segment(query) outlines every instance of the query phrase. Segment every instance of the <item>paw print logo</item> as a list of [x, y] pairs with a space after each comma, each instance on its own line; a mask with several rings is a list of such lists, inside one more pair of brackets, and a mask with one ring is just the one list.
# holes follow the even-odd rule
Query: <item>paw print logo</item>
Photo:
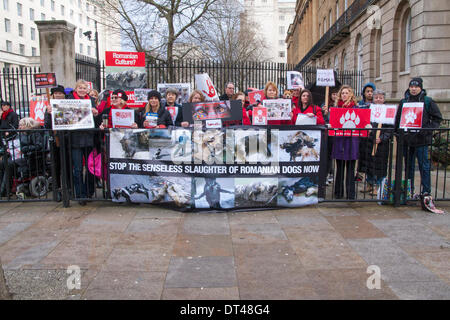
[[35, 109], [36, 120], [44, 120], [44, 116], [46, 107], [44, 102], [41, 101], [37, 103]]
[[405, 117], [406, 123], [407, 124], [409, 123], [414, 124], [415, 120], [417, 119], [417, 115], [412, 111], [411, 111], [407, 113]]
[[262, 94], [258, 93], [254, 95], [254, 99], [257, 101], [261, 101], [261, 95]]
[[342, 124], [342, 128], [355, 128], [359, 125], [360, 121], [359, 115], [358, 117], [355, 112], [350, 113], [350, 111], [347, 111], [340, 119], [340, 123]]

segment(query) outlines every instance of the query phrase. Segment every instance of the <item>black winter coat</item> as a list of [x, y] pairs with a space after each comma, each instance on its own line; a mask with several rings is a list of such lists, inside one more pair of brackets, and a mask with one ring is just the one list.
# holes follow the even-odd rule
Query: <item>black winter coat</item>
[[0, 116], [0, 129], [2, 129], [6, 130], [14, 128], [17, 129], [19, 125], [19, 121], [18, 116], [14, 111], [11, 111], [7, 116], [5, 120], [3, 120]]
[[[373, 149], [376, 142], [376, 131], [369, 131], [368, 137], [366, 141], [365, 149], [360, 151], [365, 153], [364, 162], [365, 163], [361, 165], [365, 168], [367, 174], [373, 175], [379, 177], [383, 177], [387, 176], [388, 163], [389, 155], [389, 150], [390, 142], [392, 138], [394, 130], [394, 125], [387, 125], [383, 124], [381, 128], [388, 129], [392, 130], [380, 130], [380, 138], [381, 142], [378, 144], [376, 152], [374, 156], [372, 156]], [[373, 129], [378, 128], [378, 123], [371, 123]]]
[[[442, 115], [436, 103], [431, 98], [427, 96], [426, 90], [422, 90], [420, 94], [416, 96], [412, 96], [409, 89], [405, 93], [405, 98], [401, 100], [397, 113], [396, 118], [396, 128], [399, 128], [401, 117], [403, 105], [404, 103], [419, 102], [423, 102], [424, 106], [422, 122], [422, 128], [439, 128], [440, 122], [443, 120]], [[417, 147], [422, 146], [431, 145], [432, 141], [432, 130], [423, 131], [413, 130], [408, 130], [405, 134], [405, 141], [406, 145], [413, 147]]]

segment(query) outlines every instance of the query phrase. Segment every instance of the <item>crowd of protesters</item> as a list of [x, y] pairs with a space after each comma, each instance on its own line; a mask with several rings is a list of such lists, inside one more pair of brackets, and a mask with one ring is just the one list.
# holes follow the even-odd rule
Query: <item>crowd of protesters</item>
[[[380, 128], [386, 130], [369, 130], [368, 138], [352, 137], [327, 137], [327, 185], [334, 181], [334, 198], [339, 199], [353, 199], [357, 197], [355, 183], [365, 178], [365, 188], [360, 191], [376, 197], [380, 184], [387, 174], [390, 145], [395, 130], [399, 128], [400, 117], [403, 104], [409, 102], [423, 102], [425, 106], [423, 113], [423, 128], [438, 128], [442, 116], [436, 103], [427, 95], [421, 78], [413, 78], [398, 108], [395, 125], [380, 125], [372, 122], [367, 128]], [[112, 109], [130, 109], [126, 92], [121, 89], [99, 93], [95, 90], [88, 90], [88, 82], [79, 79], [72, 90], [61, 86], [51, 89], [51, 99], [82, 99], [90, 101], [95, 124], [101, 131], [75, 130], [66, 133], [56, 134], [55, 150], [57, 155], [64, 149], [66, 153], [65, 158], [70, 160], [66, 168], [62, 168], [61, 157], [55, 157], [54, 165], [57, 177], [61, 177], [64, 171], [71, 173], [76, 198], [85, 199], [93, 195], [98, 179], [86, 169], [88, 156], [94, 149], [101, 153], [102, 130], [113, 127]], [[376, 89], [374, 83], [368, 83], [363, 87], [362, 100], [358, 102], [352, 88], [347, 85], [331, 88], [321, 107], [314, 101], [312, 92], [305, 88], [287, 90], [280, 94], [276, 83], [269, 81], [264, 87], [264, 99], [269, 100], [283, 98], [292, 100], [291, 120], [269, 120], [267, 125], [295, 125], [300, 114], [315, 119], [318, 126], [330, 126], [330, 108], [370, 108], [371, 104], [385, 104], [385, 92]], [[191, 125], [183, 118], [182, 105], [177, 104], [178, 90], [168, 89], [163, 98], [157, 90], [149, 91], [146, 106], [140, 109], [134, 109], [134, 122], [130, 128], [166, 128], [170, 126], [187, 127]], [[0, 114], [2, 134], [0, 149], [1, 160], [0, 167], [1, 196], [7, 196], [11, 185], [12, 167], [17, 164], [8, 156], [8, 150], [5, 141], [18, 129], [33, 129], [40, 126], [32, 118], [19, 119], [10, 103], [2, 101]], [[428, 147], [431, 143], [432, 131], [407, 131], [403, 152], [408, 179], [412, 179], [412, 190], [413, 186], [415, 157], [418, 161], [421, 179], [421, 194], [431, 193], [430, 162], [428, 154]], [[263, 105], [263, 100], [251, 105], [249, 101], [249, 90], [242, 92], [235, 92], [234, 82], [228, 82], [225, 87], [225, 91], [220, 100], [240, 100], [242, 104], [242, 118], [241, 125], [252, 125], [252, 108]], [[24, 154], [29, 156], [43, 150], [41, 133], [21, 134], [20, 145]], [[188, 100], [189, 103], [205, 102], [205, 97], [200, 90], [193, 90]], [[52, 130], [51, 105], [45, 112], [44, 128]], [[61, 179], [56, 179], [57, 188], [61, 188]], [[177, 112], [170, 114], [169, 108], [176, 108]], [[61, 143], [70, 144], [69, 148], [62, 148]], [[80, 201], [80, 205], [85, 205], [86, 201]]]

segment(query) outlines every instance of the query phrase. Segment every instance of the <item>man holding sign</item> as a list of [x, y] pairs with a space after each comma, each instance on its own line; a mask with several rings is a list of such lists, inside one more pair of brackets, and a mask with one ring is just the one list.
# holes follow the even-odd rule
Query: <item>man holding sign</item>
[[[442, 119], [441, 113], [436, 103], [427, 94], [423, 87], [423, 80], [420, 78], [413, 78], [409, 84], [409, 89], [405, 92], [405, 97], [400, 103], [396, 119], [396, 127], [406, 131], [404, 143], [405, 171], [407, 179], [411, 179], [411, 191], [414, 192], [414, 181], [415, 159], [417, 157], [421, 178], [421, 195], [428, 196], [431, 192], [430, 161], [428, 151], [428, 147], [432, 142], [432, 130], [415, 130], [410, 128], [418, 127], [415, 125], [421, 118], [421, 126], [418, 128], [438, 128]], [[422, 113], [412, 110], [418, 110], [417, 103], [420, 103], [422, 107]]]

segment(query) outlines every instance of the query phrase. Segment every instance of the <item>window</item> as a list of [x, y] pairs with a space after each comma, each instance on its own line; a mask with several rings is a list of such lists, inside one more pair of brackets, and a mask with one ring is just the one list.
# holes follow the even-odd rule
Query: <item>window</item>
[[83, 36], [83, 32], [81, 28], [79, 30], [79, 38], [81, 39]]
[[348, 0], [344, 0], [344, 10], [345, 12], [348, 8]]
[[51, 0], [51, 10], [54, 11], [55, 11], [55, 1], [53, 0]]
[[381, 30], [378, 30], [376, 40], [376, 50], [377, 58], [376, 71], [375, 73], [377, 78], [381, 77], [382, 75], [382, 36], [381, 38], [382, 33]]
[[46, 17], [44, 13], [41, 13], [41, 20], [46, 20]]
[[83, 52], [83, 44], [81, 44], [79, 45], [80, 51], [81, 55]]
[[338, 55], [335, 55], [334, 62], [334, 69], [337, 70], [339, 69]]
[[73, 19], [74, 15], [74, 11], [72, 10], [70, 10], [70, 18]]
[[322, 34], [322, 26], [319, 22], [319, 35], [321, 38]]
[[65, 14], [65, 8], [62, 4], [60, 8], [61, 8], [61, 15], [64, 16]]
[[5, 18], [5, 32], [11, 32], [11, 21], [9, 19]]
[[12, 52], [12, 42], [8, 40], [6, 40], [6, 51], [8, 52]]
[[30, 8], [29, 13], [31, 22], [32, 21], [34, 21], [34, 19], [35, 15], [34, 15], [35, 13], [33, 8]]
[[31, 28], [31, 40], [36, 40], [36, 32], [35, 28]]
[[407, 18], [406, 17], [405, 37], [406, 41], [405, 42], [405, 66], [404, 70], [406, 71], [410, 70], [411, 62], [411, 16], [410, 12]]
[[83, 15], [79, 14], [79, 21], [81, 24], [82, 20], [82, 16]]
[[87, 54], [90, 55], [91, 55], [91, 46], [87, 46]]
[[94, 6], [93, 11], [95, 16], [97, 13], [97, 8]]
[[279, 57], [282, 58], [286, 57], [285, 56], [285, 52], [284, 51], [280, 51], [279, 53]]
[[21, 3], [17, 3], [17, 12], [18, 16], [22, 16], [22, 5]]
[[3, 6], [4, 10], [9, 11], [9, 0], [3, 0]]
[[326, 33], [328, 29], [327, 28], [326, 21], [326, 17], [324, 17], [323, 22], [323, 33], [325, 34]]
[[86, 11], [89, 12], [90, 8], [89, 3], [86, 2]]
[[19, 46], [19, 50], [21, 55], [25, 55], [25, 45], [21, 44]]
[[342, 70], [344, 71], [348, 70], [347, 57], [346, 51], [344, 50], [342, 54]]
[[23, 24], [19, 23], [18, 26], [18, 32], [20, 37], [23, 37]]
[[332, 11], [330, 8], [329, 13], [329, 26], [331, 29], [332, 24], [333, 26], [332, 17]]
[[88, 16], [86, 16], [86, 23], [88, 27], [90, 24], [90, 20]]
[[40, 3], [42, 7], [45, 7], [45, 0], [40, 0]]
[[32, 47], [32, 56], [37, 56], [37, 49], [34, 47]]
[[339, 10], [339, 0], [337, 0], [336, 3], [336, 10], [335, 8], [336, 16], [336, 21], [338, 20], [340, 15], [338, 14], [340, 13]]
[[358, 71], [362, 71], [363, 67], [363, 47], [362, 38], [360, 34], [357, 41], [357, 58], [356, 60], [357, 64], [356, 68]]
[[279, 18], [279, 20], [284, 21], [285, 20], [285, 16], [284, 15], [280, 15]]
[[286, 43], [285, 42], [284, 40], [279, 40], [279, 45], [282, 46]]
[[284, 34], [285, 32], [285, 27], [284, 26], [280, 26], [279, 28], [279, 32], [280, 34]]

